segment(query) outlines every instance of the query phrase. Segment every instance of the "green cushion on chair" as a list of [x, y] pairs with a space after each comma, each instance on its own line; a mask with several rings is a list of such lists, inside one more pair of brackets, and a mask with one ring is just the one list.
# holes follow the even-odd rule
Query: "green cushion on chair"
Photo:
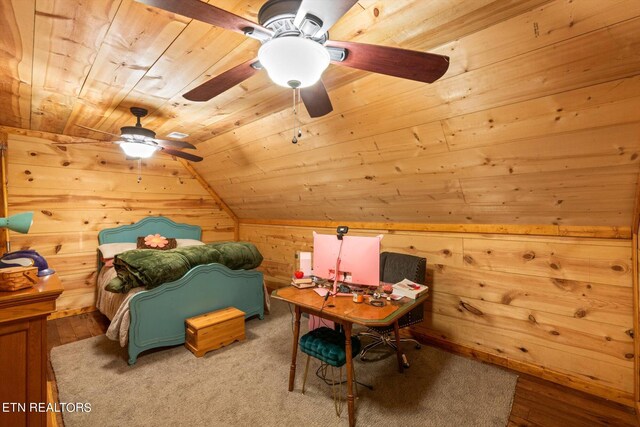
[[[300, 347], [301, 351], [322, 361], [335, 367], [341, 367], [346, 363], [345, 340], [345, 335], [327, 327], [321, 327], [311, 331], [300, 338]], [[352, 346], [352, 357], [355, 357], [360, 351], [361, 346], [359, 338], [354, 336], [351, 340]]]

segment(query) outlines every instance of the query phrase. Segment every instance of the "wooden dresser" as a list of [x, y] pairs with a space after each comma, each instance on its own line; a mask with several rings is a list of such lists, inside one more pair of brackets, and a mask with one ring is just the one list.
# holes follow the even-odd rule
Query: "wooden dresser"
[[[46, 412], [29, 412], [29, 402], [46, 403], [47, 341], [47, 316], [55, 310], [55, 301], [63, 290], [62, 284], [55, 274], [40, 279], [39, 283], [32, 288], [11, 292], [0, 292], [0, 426], [46, 426]], [[6, 411], [8, 403], [26, 403], [26, 411]]]

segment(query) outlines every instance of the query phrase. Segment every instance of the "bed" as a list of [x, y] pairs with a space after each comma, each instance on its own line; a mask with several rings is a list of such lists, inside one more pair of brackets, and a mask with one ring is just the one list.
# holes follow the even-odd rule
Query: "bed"
[[[257, 316], [264, 319], [265, 293], [262, 273], [254, 270], [232, 270], [221, 264], [207, 264], [194, 267], [179, 279], [150, 290], [135, 288], [128, 294], [114, 294], [105, 291], [98, 285], [98, 309], [112, 320], [116, 311], [128, 308], [130, 321], [128, 327], [128, 346], [129, 364], [134, 364], [141, 352], [154, 348], [181, 344], [185, 342], [185, 319], [193, 316], [231, 306], [235, 307], [244, 312], [246, 318]], [[98, 236], [100, 245], [111, 243], [135, 243], [138, 237], [158, 233], [164, 236], [185, 239], [201, 240], [201, 227], [177, 223], [165, 217], [147, 217], [134, 224], [102, 230]], [[113, 267], [107, 267], [99, 260], [99, 280], [114, 276]]]

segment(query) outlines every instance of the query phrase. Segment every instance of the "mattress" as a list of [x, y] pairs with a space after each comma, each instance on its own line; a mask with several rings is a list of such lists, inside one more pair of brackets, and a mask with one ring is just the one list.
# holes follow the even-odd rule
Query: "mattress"
[[98, 276], [97, 283], [97, 300], [96, 305], [99, 311], [112, 321], [105, 335], [109, 338], [119, 342], [122, 347], [126, 346], [128, 342], [128, 333], [130, 321], [129, 308], [129, 301], [132, 296], [140, 292], [144, 292], [145, 288], [133, 288], [127, 294], [109, 292], [105, 288], [109, 281], [116, 276], [116, 272], [113, 266], [103, 266]]

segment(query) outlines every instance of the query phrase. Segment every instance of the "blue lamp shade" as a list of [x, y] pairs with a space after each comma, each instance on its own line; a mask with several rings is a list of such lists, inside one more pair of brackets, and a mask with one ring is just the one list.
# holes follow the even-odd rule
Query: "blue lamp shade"
[[0, 228], [7, 228], [13, 231], [25, 234], [28, 233], [33, 221], [33, 212], [25, 212], [23, 213], [19, 213], [6, 218], [0, 218]]

